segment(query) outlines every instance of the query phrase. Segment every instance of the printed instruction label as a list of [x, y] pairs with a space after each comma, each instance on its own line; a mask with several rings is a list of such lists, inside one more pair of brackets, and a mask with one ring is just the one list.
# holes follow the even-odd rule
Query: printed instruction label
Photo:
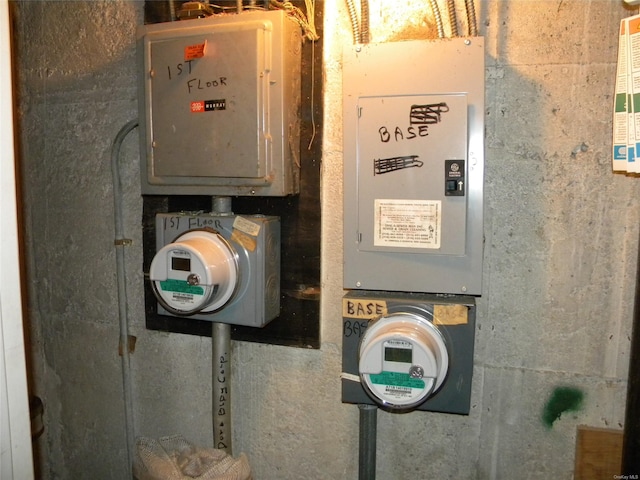
[[375, 199], [374, 230], [374, 246], [432, 249], [439, 249], [441, 242], [441, 213], [442, 209], [440, 200]]

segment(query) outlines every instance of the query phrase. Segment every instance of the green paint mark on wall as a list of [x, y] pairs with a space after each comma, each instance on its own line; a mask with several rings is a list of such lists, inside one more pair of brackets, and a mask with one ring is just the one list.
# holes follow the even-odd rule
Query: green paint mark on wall
[[584, 398], [584, 393], [579, 389], [572, 387], [556, 387], [544, 407], [542, 418], [543, 422], [548, 429], [552, 428], [554, 422], [560, 418], [563, 413], [579, 411], [582, 407]]

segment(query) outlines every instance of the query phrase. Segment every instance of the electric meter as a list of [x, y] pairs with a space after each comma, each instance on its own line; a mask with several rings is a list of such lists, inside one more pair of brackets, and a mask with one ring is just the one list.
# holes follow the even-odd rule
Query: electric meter
[[261, 328], [280, 314], [280, 222], [278, 217], [261, 215], [239, 215], [210, 212], [171, 212], [157, 214], [155, 231], [156, 251], [149, 268], [149, 281], [145, 292], [157, 298], [156, 310], [159, 315], [199, 321], [208, 321]]
[[179, 315], [190, 315], [215, 311], [224, 307], [233, 296], [238, 284], [238, 268], [237, 255], [229, 243], [215, 230], [193, 230], [180, 235], [177, 239], [161, 248], [154, 257], [150, 269], [150, 277], [156, 297], [163, 307], [172, 313]]
[[390, 409], [408, 409], [418, 406], [437, 391], [446, 378], [449, 364], [449, 356], [443, 336], [432, 322], [418, 314], [406, 312], [385, 315], [370, 323], [360, 342], [359, 355], [359, 372], [361, 381], [368, 395], [377, 403]]

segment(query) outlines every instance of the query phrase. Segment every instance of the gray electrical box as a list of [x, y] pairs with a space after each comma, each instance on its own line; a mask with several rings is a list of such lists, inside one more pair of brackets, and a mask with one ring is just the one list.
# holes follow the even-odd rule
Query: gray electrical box
[[[424, 411], [431, 411], [460, 414], [468, 414], [470, 409], [473, 368], [475, 320], [476, 313], [475, 298], [468, 296], [452, 296], [448, 297], [416, 293], [351, 291], [343, 297], [342, 386], [342, 401], [346, 403], [365, 404], [378, 404], [367, 391], [363, 383], [362, 360], [367, 333], [377, 321], [394, 316], [399, 318], [404, 315], [421, 317], [430, 323], [440, 334], [449, 359], [443, 381], [439, 388], [413, 409]], [[385, 362], [381, 362], [377, 381], [385, 393], [397, 399], [410, 398], [416, 383], [422, 381], [407, 374], [403, 376], [395, 372], [385, 371]], [[396, 347], [406, 347], [404, 339], [406, 333], [389, 327], [383, 336], [394, 352], [405, 352]], [[386, 359], [397, 365], [407, 362], [415, 368], [420, 363], [414, 347], [413, 355], [402, 359], [404, 355]], [[416, 331], [412, 326], [408, 337], [415, 338]]]
[[356, 45], [345, 51], [343, 60], [344, 126], [344, 287], [354, 289], [465, 294], [480, 295], [481, 289], [483, 242], [484, 97], [484, 46], [482, 38], [476, 38]]
[[157, 252], [151, 264], [149, 278], [158, 301], [158, 314], [255, 327], [262, 327], [280, 314], [280, 222], [278, 217], [259, 215], [242, 215], [207, 213], [167, 213], [156, 215], [156, 242]]
[[219, 16], [144, 26], [138, 29], [139, 69], [139, 105], [141, 156], [142, 194], [231, 195], [283, 196], [299, 192], [299, 128], [301, 35], [299, 27], [280, 10]]

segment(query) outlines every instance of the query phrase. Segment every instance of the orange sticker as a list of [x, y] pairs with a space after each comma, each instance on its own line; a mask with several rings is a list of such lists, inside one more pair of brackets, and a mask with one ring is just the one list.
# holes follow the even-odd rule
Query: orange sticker
[[196, 59], [204, 57], [205, 53], [206, 45], [206, 39], [205, 42], [201, 44], [190, 45], [185, 47], [184, 52], [184, 60], [187, 61]]

